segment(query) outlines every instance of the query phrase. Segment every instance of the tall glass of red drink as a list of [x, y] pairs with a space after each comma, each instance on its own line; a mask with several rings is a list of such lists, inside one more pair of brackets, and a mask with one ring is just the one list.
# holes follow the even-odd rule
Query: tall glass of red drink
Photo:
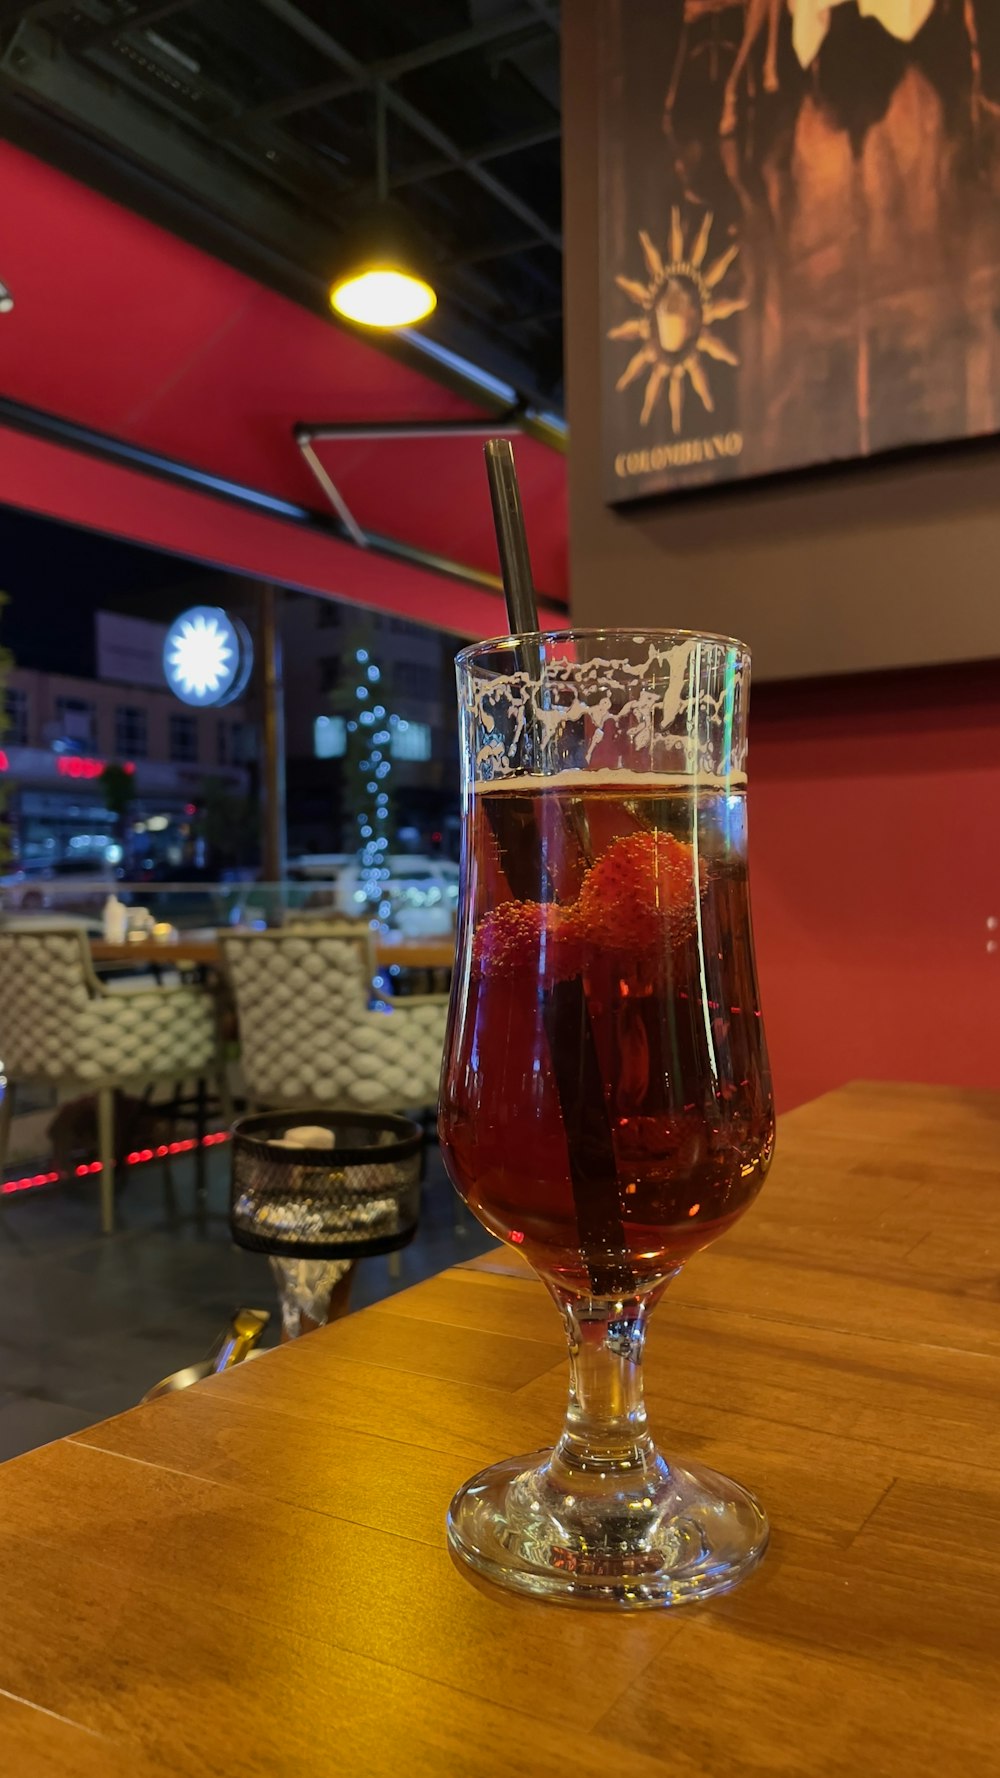
[[738, 641], [684, 632], [580, 632], [499, 639], [458, 656], [464, 786], [463, 892], [439, 1124], [449, 1175], [481, 1222], [530, 1261], [561, 1309], [569, 1337], [571, 1376], [567, 1421], [555, 1448], [505, 1461], [472, 1478], [453, 1500], [448, 1520], [451, 1544], [478, 1572], [522, 1592], [558, 1599], [630, 1606], [679, 1603], [735, 1585], [764, 1552], [768, 1523], [753, 1495], [715, 1472], [666, 1460], [652, 1441], [643, 1404], [641, 1362], [647, 1314], [686, 1260], [733, 1225], [760, 1189], [773, 1153], [773, 1107], [752, 945], [747, 880], [745, 767], [749, 656]]

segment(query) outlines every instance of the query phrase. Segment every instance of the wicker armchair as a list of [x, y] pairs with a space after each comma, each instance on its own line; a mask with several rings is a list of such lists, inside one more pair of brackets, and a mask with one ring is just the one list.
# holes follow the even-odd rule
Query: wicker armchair
[[333, 934], [292, 929], [255, 933], [227, 933], [221, 937], [222, 952], [237, 1008], [243, 1072], [250, 1098], [261, 1107], [314, 1103], [332, 1110], [392, 1111], [436, 1106], [447, 1015], [446, 996], [422, 996], [385, 1011], [369, 1010], [371, 967], [367, 934]]
[[364, 945], [366, 978], [371, 981], [378, 967], [375, 941], [368, 919], [341, 914], [330, 908], [286, 910], [279, 930], [284, 934], [295, 933], [315, 937], [319, 936], [351, 939]]
[[85, 934], [80, 929], [0, 932], [0, 1050], [8, 1081], [0, 1113], [0, 1171], [5, 1163], [16, 1091], [21, 1084], [46, 1083], [62, 1090], [91, 1090], [97, 1097], [102, 1231], [112, 1233], [114, 1225], [114, 1094], [117, 1089], [147, 1087], [158, 1082], [214, 1078], [224, 1098], [212, 996], [194, 987], [160, 987], [115, 994], [95, 977]]

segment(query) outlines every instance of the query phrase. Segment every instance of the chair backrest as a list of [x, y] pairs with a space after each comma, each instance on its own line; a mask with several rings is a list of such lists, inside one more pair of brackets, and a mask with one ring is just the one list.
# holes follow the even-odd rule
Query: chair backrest
[[314, 1097], [325, 1104], [335, 1105], [349, 1093], [351, 1059], [354, 1043], [351, 1033], [365, 1023], [371, 980], [367, 934], [336, 935], [313, 931], [281, 930], [256, 933], [227, 933], [219, 937], [226, 969], [233, 988], [239, 1025], [242, 1067], [248, 1088], [255, 1101], [276, 1104]]
[[360, 919], [338, 913], [332, 908], [286, 911], [280, 930], [284, 933], [305, 933], [310, 936], [318, 935], [351, 939], [364, 944], [366, 973], [369, 981], [374, 977], [378, 966], [374, 937], [368, 918]]
[[0, 931], [0, 1053], [9, 1077], [61, 1079], [74, 1074], [74, 1062], [89, 1009], [97, 991], [86, 936], [80, 929]]
[[329, 935], [354, 937], [369, 932], [368, 920], [359, 920], [340, 914], [330, 908], [288, 910], [284, 913], [280, 929], [284, 932], [294, 931], [319, 932]]

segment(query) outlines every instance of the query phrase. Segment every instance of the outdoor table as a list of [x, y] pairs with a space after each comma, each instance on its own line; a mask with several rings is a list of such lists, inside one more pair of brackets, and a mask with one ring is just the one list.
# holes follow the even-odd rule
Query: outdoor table
[[674, 1282], [652, 1323], [648, 1395], [654, 1426], [668, 1450], [716, 1465], [756, 1489], [772, 1520], [772, 1545], [756, 1573], [734, 1593], [706, 1604], [633, 1616], [518, 1600], [472, 1580], [447, 1554], [443, 1518], [452, 1491], [478, 1466], [548, 1440], [559, 1428], [566, 1386], [563, 1334], [553, 1306], [513, 1253], [499, 1249], [242, 1367], [0, 1466], [0, 1745], [16, 1778], [300, 1778], [304, 1772], [443, 1778], [562, 1772], [569, 1778], [719, 1778], [778, 1771], [820, 1778], [993, 1771], [1000, 1732], [1000, 1095], [920, 1086], [852, 1084], [783, 1117], [772, 1177], [746, 1219]]
[[[91, 942], [91, 954], [96, 965], [128, 963], [168, 967], [189, 965], [215, 968], [221, 965], [221, 950], [218, 935], [203, 933], [189, 939], [182, 931], [175, 940], [161, 941], [146, 939], [114, 944], [95, 937]], [[451, 969], [455, 959], [455, 947], [453, 938], [427, 939], [399, 939], [387, 937], [378, 939], [375, 946], [376, 960], [381, 968], [395, 964], [408, 969]]]

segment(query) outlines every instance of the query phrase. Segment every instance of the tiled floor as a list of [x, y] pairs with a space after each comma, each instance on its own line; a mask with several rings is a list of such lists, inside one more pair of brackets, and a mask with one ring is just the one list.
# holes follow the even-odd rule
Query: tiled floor
[[[223, 1148], [208, 1152], [208, 1215], [199, 1222], [194, 1213], [194, 1166], [188, 1157], [174, 1161], [176, 1216], [165, 1203], [163, 1170], [156, 1162], [129, 1170], [119, 1202], [119, 1231], [110, 1239], [99, 1236], [96, 1180], [81, 1180], [79, 1188], [41, 1189], [0, 1199], [0, 1461], [130, 1407], [161, 1377], [206, 1355], [234, 1306], [267, 1306], [275, 1312], [266, 1343], [277, 1341], [279, 1317], [267, 1261], [233, 1247], [226, 1227], [229, 1151]], [[355, 1278], [351, 1307], [360, 1308], [487, 1248], [491, 1240], [459, 1203], [445, 1177], [437, 1148], [430, 1148], [420, 1230], [414, 1243], [400, 1254], [402, 1277], [391, 1280], [384, 1257], [362, 1261]]]

